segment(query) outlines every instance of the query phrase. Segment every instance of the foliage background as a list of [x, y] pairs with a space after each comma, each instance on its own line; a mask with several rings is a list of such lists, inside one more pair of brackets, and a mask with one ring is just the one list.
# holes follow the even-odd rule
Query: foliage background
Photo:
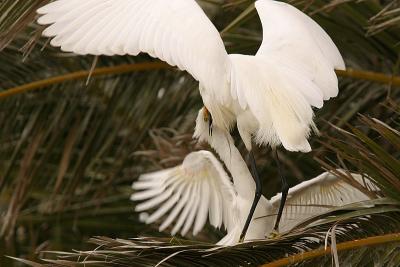
[[[41, 28], [34, 23], [36, 8], [49, 1], [43, 0], [3, 0], [0, 6], [0, 93], [38, 81], [45, 81], [38, 90], [24, 90], [17, 94], [0, 96], [0, 254], [35, 259], [40, 250], [63, 250], [94, 248], [86, 242], [92, 236], [104, 235], [114, 238], [128, 238], [140, 235], [167, 236], [157, 232], [156, 226], [145, 226], [139, 223], [129, 198], [131, 191], [130, 186], [139, 174], [179, 163], [188, 152], [206, 146], [196, 144], [191, 140], [196, 112], [202, 106], [196, 83], [188, 74], [172, 69], [158, 68], [96, 76], [86, 85], [86, 79], [65, 79], [67, 74], [92, 68], [93, 58], [60, 53], [58, 49], [47, 46], [47, 40], [40, 37]], [[394, 184], [398, 184], [399, 143], [383, 136], [387, 129], [377, 132], [371, 122], [359, 118], [359, 114], [378, 119], [395, 129], [399, 130], [398, 103], [400, 95], [396, 81], [381, 83], [372, 81], [379, 73], [391, 76], [399, 76], [400, 26], [400, 5], [398, 1], [356, 0], [295, 0], [289, 1], [309, 14], [330, 34], [342, 53], [349, 68], [371, 72], [362, 78], [350, 77], [340, 78], [340, 96], [326, 104], [322, 110], [316, 111], [316, 120], [322, 134], [312, 138], [313, 153], [306, 154], [279, 151], [291, 186], [315, 176], [325, 168], [340, 166], [368, 174], [377, 179], [386, 196], [399, 196], [400, 189], [386, 182], [389, 177], [395, 177]], [[204, 0], [200, 2], [219, 29], [230, 53], [254, 54], [262, 39], [261, 26], [256, 13], [251, 6], [254, 1], [245, 0], [235, 1]], [[395, 160], [389, 172], [372, 170], [373, 163], [364, 159], [361, 154], [350, 154], [365, 146], [355, 129], [367, 136]], [[281, 190], [276, 168], [268, 149], [259, 149], [256, 153], [259, 168], [264, 178], [264, 195], [270, 197]], [[135, 57], [99, 57], [96, 67], [110, 67], [155, 61], [146, 55]], [[222, 234], [208, 227], [197, 239], [210, 242], [217, 240]], [[375, 153], [382, 161], [376, 169], [381, 170], [387, 163], [380, 153], [368, 150], [367, 159]], [[12, 266], [15, 262], [1, 256], [0, 266]], [[60, 77], [59, 83], [46, 83], [51, 77]], [[352, 131], [356, 136], [343, 133], [337, 127]], [[400, 225], [396, 225], [387, 232], [400, 231]]]

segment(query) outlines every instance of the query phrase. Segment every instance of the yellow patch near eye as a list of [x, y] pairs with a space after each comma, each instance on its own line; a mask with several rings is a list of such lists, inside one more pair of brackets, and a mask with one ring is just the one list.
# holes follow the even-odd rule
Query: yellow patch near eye
[[210, 113], [206, 107], [203, 107], [203, 113], [204, 121], [205, 121], [207, 122], [210, 118]]

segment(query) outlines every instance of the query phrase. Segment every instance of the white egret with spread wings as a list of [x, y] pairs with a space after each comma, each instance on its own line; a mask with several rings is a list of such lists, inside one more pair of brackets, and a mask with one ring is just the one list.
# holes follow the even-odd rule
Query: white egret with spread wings
[[[136, 210], [142, 213], [141, 219], [146, 223], [160, 222], [159, 230], [163, 231], [169, 227], [172, 235], [179, 233], [184, 236], [192, 229], [194, 235], [201, 231], [208, 219], [211, 225], [217, 228], [224, 227], [227, 231], [227, 235], [218, 242], [219, 245], [235, 245], [239, 240], [241, 232], [246, 222], [248, 211], [253, 202], [253, 193], [255, 189], [255, 183], [247, 166], [230, 135], [215, 126], [212, 137], [208, 133], [207, 122], [204, 121], [202, 112], [200, 112], [197, 121], [195, 136], [201, 140], [206, 141], [212, 146], [222, 160], [232, 176], [233, 182], [225, 171], [223, 166], [211, 152], [202, 150], [188, 154], [181, 165], [155, 172], [141, 175], [133, 185], [136, 192], [132, 194], [131, 199], [137, 201]], [[323, 173], [317, 177], [293, 187], [289, 190], [288, 199], [282, 216], [281, 231], [289, 230], [299, 222], [337, 207], [352, 203], [369, 199], [368, 196], [345, 181], [329, 173]], [[278, 212], [281, 200], [281, 193], [269, 200], [262, 196], [254, 212], [245, 240], [262, 239], [273, 230], [273, 223]], [[362, 184], [362, 177], [354, 174], [353, 177]], [[154, 211], [148, 216], [148, 211]]]
[[[259, 0], [255, 3], [263, 28], [263, 41], [256, 55], [248, 55], [228, 54], [218, 31], [195, 0], [56, 0], [39, 9], [38, 23], [49, 26], [43, 31], [43, 35], [52, 38], [50, 45], [61, 47], [63, 51], [84, 55], [137, 55], [144, 52], [190, 73], [199, 83], [199, 88], [204, 104], [210, 112], [214, 124], [227, 132], [236, 124], [252, 160], [252, 171], [256, 184], [256, 192], [249, 216], [251, 218], [261, 194], [261, 182], [257, 174], [254, 158], [252, 154], [252, 142], [253, 136], [259, 144], [265, 144], [274, 148], [282, 144], [287, 150], [307, 152], [311, 150], [308, 138], [315, 127], [312, 107], [321, 108], [324, 101], [338, 94], [338, 82], [334, 69], [345, 69], [344, 62], [336, 46], [326, 32], [312, 19], [291, 5], [281, 2], [269, 0]], [[279, 221], [284, 205], [288, 188], [285, 177], [281, 175], [282, 183], [282, 201], [274, 229], [278, 230]], [[244, 226], [242, 237], [247, 233]]]

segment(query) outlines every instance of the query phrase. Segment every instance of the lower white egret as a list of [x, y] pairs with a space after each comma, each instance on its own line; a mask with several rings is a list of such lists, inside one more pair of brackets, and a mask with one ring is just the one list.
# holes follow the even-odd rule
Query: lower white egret
[[[252, 152], [252, 141], [253, 135], [258, 143], [276, 147], [282, 144], [287, 150], [307, 152], [311, 150], [308, 140], [312, 129], [316, 130], [313, 120], [313, 107], [322, 108], [323, 101], [338, 95], [338, 82], [334, 69], [344, 69], [345, 65], [340, 53], [328, 34], [312, 19], [291, 5], [282, 2], [269, 0], [259, 0], [255, 3], [263, 28], [263, 41], [256, 55], [228, 55], [219, 33], [195, 0], [55, 0], [36, 11], [41, 15], [37, 23], [49, 26], [43, 31], [43, 35], [52, 38], [50, 45], [61, 47], [63, 51], [86, 55], [135, 55], [144, 52], [190, 73], [199, 83], [199, 88], [204, 104], [210, 112], [215, 125], [228, 132], [236, 121], [238, 129], [252, 160], [252, 171], [256, 181], [256, 192], [252, 210], [261, 196], [261, 182], [258, 177]], [[282, 201], [275, 226], [277, 231], [288, 189], [286, 179], [281, 174], [282, 184]]]
[[[195, 136], [201, 140], [208, 141], [224, 162], [233, 179], [233, 183], [216, 157], [209, 151], [204, 151], [193, 152], [186, 156], [182, 165], [152, 173], [141, 175], [138, 181], [133, 183], [133, 188], [138, 191], [132, 194], [131, 199], [135, 201], [141, 201], [136, 206], [136, 211], [142, 212], [141, 219], [146, 223], [152, 223], [164, 217], [159, 228], [160, 232], [172, 225], [171, 235], [179, 232], [184, 236], [192, 227], [194, 236], [202, 229], [206, 222], [208, 217], [211, 224], [218, 228], [223, 225], [227, 230], [227, 235], [216, 244], [223, 245], [233, 245], [238, 242], [253, 202], [253, 195], [255, 184], [244, 160], [234, 144], [232, 138], [216, 126], [211, 137], [208, 133], [207, 123], [203, 121], [203, 115], [200, 111], [197, 121]], [[369, 197], [343, 180], [329, 173], [324, 173], [315, 178], [297, 185], [289, 190], [288, 201], [283, 213], [281, 227], [283, 231], [289, 230], [299, 222], [333, 208], [359, 201], [370, 199]], [[281, 194], [274, 196], [269, 202], [263, 195], [255, 209], [245, 240], [259, 239], [263, 238], [273, 230], [273, 224], [281, 202]], [[156, 209], [150, 216], [145, 211]], [[362, 181], [361, 177], [353, 175], [358, 181]]]

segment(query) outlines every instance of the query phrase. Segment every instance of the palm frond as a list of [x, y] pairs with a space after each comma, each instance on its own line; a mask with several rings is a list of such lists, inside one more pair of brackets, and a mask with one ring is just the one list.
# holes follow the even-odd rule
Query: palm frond
[[[87, 251], [67, 252], [43, 252], [42, 257], [46, 263], [37, 266], [131, 266], [134, 262], [135, 266], [256, 266], [263, 264], [267, 266], [282, 266], [272, 263], [282, 258], [293, 257], [300, 258], [295, 255], [308, 255], [306, 251], [312, 251], [315, 255], [311, 257], [307, 257], [292, 263], [297, 263], [301, 266], [320, 266], [316, 263], [326, 263], [328, 258], [320, 257], [331, 253], [316, 253], [320, 247], [324, 246], [327, 235], [334, 235], [338, 244], [330, 244], [332, 249], [335, 246], [342, 263], [348, 262], [347, 251], [339, 244], [349, 240], [369, 238], [379, 239], [381, 243], [375, 241], [371, 245], [381, 244], [382, 248], [388, 245], [396, 249], [390, 251], [382, 261], [388, 261], [393, 259], [398, 251], [391, 242], [400, 242], [400, 234], [395, 232], [400, 226], [400, 203], [381, 199], [375, 201], [350, 205], [344, 210], [337, 210], [324, 215], [324, 218], [317, 218], [308, 226], [300, 228], [277, 239], [269, 240], [263, 240], [248, 242], [230, 247], [220, 247], [205, 243], [201, 243], [173, 238], [155, 238], [113, 239], [105, 237], [97, 237], [90, 240], [97, 248]], [[370, 250], [364, 246], [369, 244], [367, 240], [354, 244], [347, 248], [366, 256]], [[361, 257], [351, 261], [352, 266], [359, 266], [372, 259], [370, 254], [367, 258]], [[342, 258], [342, 251], [346, 252]]]
[[[324, 166], [332, 170], [340, 166], [347, 169], [353, 170], [366, 175], [372, 179], [386, 195], [394, 199], [400, 200], [400, 179], [399, 175], [400, 171], [400, 156], [399, 152], [400, 144], [400, 132], [396, 130], [390, 125], [375, 118], [360, 115], [359, 120], [360, 122], [358, 126], [348, 126], [349, 131], [341, 130], [338, 129], [335, 137], [332, 136], [328, 137], [328, 142], [324, 142], [325, 147], [335, 153], [338, 159], [339, 164], [334, 164], [330, 161], [326, 162], [320, 161]], [[394, 127], [398, 127], [399, 119], [398, 105], [391, 108], [387, 117], [390, 118], [388, 123], [392, 124]]]
[[16, 38], [17, 34], [24, 30], [36, 17], [36, 10], [43, 5], [49, 2], [51, 0], [5, 0], [0, 3], [0, 51], [4, 49], [8, 44], [12, 42], [14, 38]]
[[[46, 90], [28, 92], [3, 98], [0, 110], [0, 121], [3, 126], [0, 132], [0, 179], [2, 199], [1, 212], [5, 214], [1, 219], [1, 234], [9, 236], [13, 234], [16, 226], [33, 219], [31, 215], [38, 218], [37, 223], [44, 222], [62, 211], [68, 218], [79, 211], [90, 210], [97, 206], [109, 209], [108, 203], [113, 199], [113, 205], [127, 199], [130, 181], [143, 171], [141, 164], [135, 162], [132, 153], [136, 150], [140, 150], [148, 138], [148, 131], [154, 127], [180, 126], [184, 133], [192, 124], [185, 124], [194, 108], [198, 105], [198, 94], [195, 82], [183, 74], [161, 70], [144, 75], [139, 72], [127, 75], [121, 65], [127, 58], [114, 59], [119, 67], [117, 74], [99, 77], [94, 75], [88, 86], [84, 85], [87, 71], [75, 73], [82, 79], [65, 79], [65, 75], [56, 83], [42, 83]], [[0, 87], [18, 86], [26, 81], [42, 79], [50, 75], [77, 70], [90, 66], [91, 57], [81, 58], [79, 62], [71, 62], [71, 58], [48, 56], [59, 62], [49, 64], [48, 57], [36, 50], [32, 52], [27, 62], [29, 67], [18, 59], [20, 55], [18, 51], [10, 47], [1, 52], [0, 56], [8, 60], [10, 68], [1, 63], [3, 78]], [[133, 209], [126, 202], [117, 214], [125, 214]], [[107, 71], [113, 67], [106, 67], [113, 62], [100, 60], [98, 64]], [[93, 74], [105, 72], [100, 68]], [[181, 100], [192, 105], [182, 105]], [[179, 88], [189, 88], [182, 92]]]
[[398, 2], [399, 1], [391, 1], [387, 3], [387, 4], [380, 12], [371, 18], [370, 17], [370, 21], [371, 25], [368, 28], [368, 34], [371, 35], [376, 34], [385, 30], [391, 27], [399, 27], [400, 17], [400, 6]]

